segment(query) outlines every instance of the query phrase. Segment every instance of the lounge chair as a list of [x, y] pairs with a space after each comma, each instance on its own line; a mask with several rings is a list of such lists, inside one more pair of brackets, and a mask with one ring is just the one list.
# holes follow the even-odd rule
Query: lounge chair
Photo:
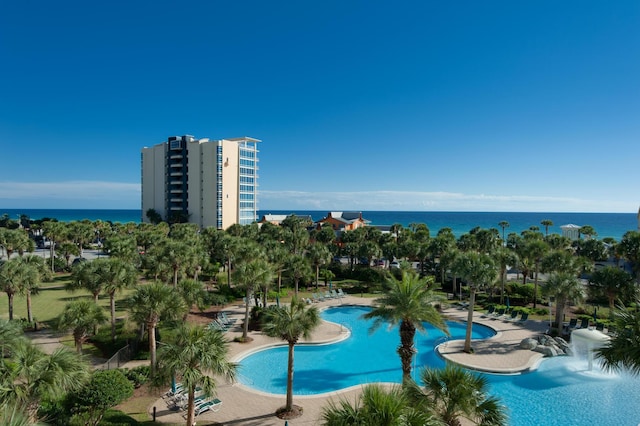
[[590, 318], [583, 318], [581, 321], [580, 325], [577, 327], [576, 328], [578, 329], [589, 328], [589, 326]]
[[332, 298], [338, 298], [340, 297], [336, 291], [332, 289], [330, 292]]
[[324, 296], [325, 299], [331, 299], [333, 298], [330, 292], [329, 291], [325, 291]]
[[314, 293], [312, 294], [313, 302], [317, 303], [324, 300], [324, 298], [320, 295], [316, 293]]
[[506, 310], [506, 308], [501, 308], [499, 309], [489, 316], [489, 317], [493, 319], [497, 319], [501, 317], [505, 314]]
[[341, 298], [346, 297], [346, 295], [343, 291], [342, 288], [339, 288], [337, 291], [338, 296]]
[[599, 322], [597, 323], [596, 324], [595, 330], [599, 331], [603, 332], [604, 330], [604, 323]]
[[495, 310], [495, 306], [493, 305], [491, 306], [490, 306], [485, 314], [481, 315], [481, 318], [486, 318], [493, 314]]
[[458, 305], [458, 309], [460, 310], [464, 310], [468, 308], [469, 307], [469, 303], [465, 302], [460, 302]]
[[524, 325], [528, 320], [528, 316], [529, 314], [525, 312], [524, 311], [521, 315], [521, 318], [514, 322], [519, 325]]
[[[509, 322], [513, 322], [517, 321], [518, 313], [518, 311], [513, 310], [510, 315], [507, 316], [507, 315], [506, 314], [502, 316], [503, 321]], [[505, 317], [506, 315], [506, 318], [503, 318]]]
[[210, 330], [211, 329], [217, 330], [225, 332], [228, 331], [229, 328], [220, 321], [216, 319], [215, 319], [207, 326]]
[[227, 326], [235, 324], [236, 321], [237, 323], [237, 319], [235, 318], [229, 318], [226, 314], [225, 312], [220, 312], [218, 315], [218, 319], [221, 320], [222, 323]]
[[220, 408], [223, 402], [219, 399], [215, 398], [216, 399], [206, 401], [206, 402], [200, 404], [195, 407], [195, 416], [197, 416], [206, 411], [210, 411], [217, 412]]
[[571, 318], [567, 327], [570, 331], [571, 330], [577, 327], [577, 318]]

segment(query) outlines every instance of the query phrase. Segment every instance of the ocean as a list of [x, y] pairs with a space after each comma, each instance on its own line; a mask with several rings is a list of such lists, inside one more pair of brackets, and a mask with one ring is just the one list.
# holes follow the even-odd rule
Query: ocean
[[[410, 212], [388, 211], [362, 211], [363, 218], [370, 221], [372, 225], [391, 225], [397, 223], [407, 227], [412, 223], [425, 223], [434, 236], [440, 228], [449, 227], [457, 237], [476, 227], [502, 229], [497, 225], [502, 221], [510, 222], [504, 233], [514, 232], [518, 233], [537, 225], [543, 233], [544, 229], [540, 222], [544, 220], [551, 220], [554, 225], [549, 227], [549, 233], [561, 233], [560, 225], [573, 224], [580, 226], [589, 225], [596, 229], [598, 239], [610, 237], [620, 240], [626, 231], [638, 230], [638, 219], [636, 213], [557, 213], [491, 212]], [[32, 219], [53, 218], [66, 222], [76, 220], [99, 220], [124, 223], [131, 222], [140, 223], [142, 214], [140, 209], [124, 210], [75, 210], [53, 209], [0, 209], [0, 215], [7, 214], [10, 218], [16, 219], [23, 213]], [[317, 221], [326, 216], [328, 211], [258, 210], [259, 219], [266, 214], [285, 214], [308, 215]]]

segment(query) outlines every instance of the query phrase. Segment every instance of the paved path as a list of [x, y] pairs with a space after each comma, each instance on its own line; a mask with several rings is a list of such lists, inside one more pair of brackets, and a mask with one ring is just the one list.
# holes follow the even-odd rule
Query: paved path
[[[533, 351], [517, 349], [517, 346], [523, 338], [532, 336], [544, 331], [547, 323], [529, 321], [523, 327], [501, 321], [482, 318], [480, 313], [474, 313], [474, 322], [479, 322], [497, 330], [498, 334], [494, 338], [473, 342], [474, 354], [462, 353], [463, 341], [450, 341], [441, 347], [442, 356], [454, 362], [470, 368], [487, 371], [510, 372], [526, 370], [530, 368], [540, 359], [541, 355]], [[272, 414], [286, 402], [284, 396], [275, 396], [250, 389], [240, 384], [222, 384], [218, 384], [217, 397], [224, 402], [218, 412], [206, 412], [197, 417], [197, 423], [251, 426], [282, 426], [285, 422]], [[288, 421], [288, 426], [309, 425], [319, 424], [322, 410], [331, 398], [335, 401], [344, 398], [354, 401], [361, 390], [359, 386], [353, 388], [319, 396], [294, 396], [294, 404], [302, 406], [305, 412], [301, 417]], [[243, 344], [232, 342], [230, 348], [232, 360], [237, 360], [245, 354], [258, 348], [282, 343], [282, 341], [265, 336], [258, 332], [253, 332], [249, 335], [254, 339], [251, 343]], [[150, 413], [156, 406], [157, 412], [157, 421], [165, 423], [185, 423], [181, 413], [169, 410], [164, 400], [159, 398], [149, 409]], [[324, 323], [313, 333], [311, 341], [316, 342], [333, 341], [343, 336], [344, 331], [335, 324]], [[319, 303], [319, 307], [336, 306], [341, 304], [370, 305], [374, 299], [348, 296], [346, 298]], [[453, 320], [466, 320], [467, 311], [448, 309], [444, 312]], [[225, 309], [232, 317], [241, 318], [243, 314], [243, 308], [238, 305]], [[229, 331], [230, 339], [241, 334], [240, 329]]]

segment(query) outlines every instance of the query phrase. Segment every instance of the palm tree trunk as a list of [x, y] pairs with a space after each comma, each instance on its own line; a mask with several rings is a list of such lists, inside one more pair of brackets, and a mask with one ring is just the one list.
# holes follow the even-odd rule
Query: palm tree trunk
[[186, 420], [186, 426], [190, 426], [195, 424], [195, 386], [190, 386], [188, 392], [188, 402]]
[[538, 286], [538, 272], [539, 268], [537, 262], [536, 264], [534, 282], [534, 293], [533, 308], [535, 309], [537, 304]]
[[150, 359], [150, 375], [152, 378], [155, 377], [156, 365], [156, 344], [155, 333], [156, 325], [152, 322], [147, 323], [149, 345]]
[[286, 402], [285, 411], [291, 411], [293, 406], [293, 389], [294, 363], [294, 350], [295, 342], [289, 342], [288, 360], [287, 383], [287, 389]]
[[471, 338], [473, 321], [473, 317], [475, 298], [475, 287], [471, 282], [469, 286], [470, 293], [470, 297], [468, 309], [468, 314], [466, 332], [465, 337], [464, 352], [468, 353], [472, 353], [471, 342]]
[[242, 338], [244, 342], [247, 338], [248, 336], [249, 314], [249, 305], [251, 298], [251, 293], [248, 288], [246, 292], [245, 303], [245, 315], [243, 327], [243, 333]]
[[31, 325], [33, 321], [32, 310], [31, 291], [27, 289], [26, 294], [27, 311], [27, 315], [28, 323]]
[[319, 278], [319, 266], [317, 263], [316, 267], [315, 282], [315, 286], [316, 290], [318, 290]]
[[403, 378], [403, 383], [408, 383], [411, 379], [412, 362], [415, 352], [414, 345], [415, 327], [411, 322], [403, 321], [400, 324], [400, 337], [401, 343], [397, 350], [401, 359]]
[[116, 332], [115, 311], [115, 292], [112, 292], [108, 295], [110, 296], [111, 326], [111, 332], [112, 342], [115, 342], [116, 338]]
[[7, 293], [8, 295], [8, 308], [9, 320], [12, 321], [14, 316], [13, 315], [13, 306], [14, 294], [12, 293]]

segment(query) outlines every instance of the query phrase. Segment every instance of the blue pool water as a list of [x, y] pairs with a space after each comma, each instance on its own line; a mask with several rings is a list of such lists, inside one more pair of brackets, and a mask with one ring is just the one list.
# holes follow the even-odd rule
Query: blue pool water
[[[508, 408], [511, 426], [561, 425], [638, 425], [640, 421], [640, 378], [587, 371], [586, 362], [567, 357], [544, 360], [536, 371], [518, 375], [485, 375], [489, 380], [492, 394], [498, 397]], [[399, 341], [398, 328], [388, 329], [383, 326], [372, 334], [368, 333], [371, 322], [361, 319], [362, 314], [370, 309], [365, 307], [338, 307], [322, 312], [323, 319], [343, 325], [351, 330], [351, 336], [344, 341], [325, 345], [296, 345], [295, 354], [294, 395], [309, 395], [329, 392], [361, 384], [377, 382], [401, 382], [400, 362], [396, 351]], [[250, 355], [240, 361], [240, 382], [250, 387], [273, 394], [286, 394], [287, 346], [260, 351]], [[434, 351], [434, 346], [442, 340], [443, 334], [429, 326], [427, 334], [416, 334], [417, 353], [414, 372], [421, 367], [442, 367], [445, 363]], [[489, 328], [474, 323], [473, 338], [487, 338], [495, 334]], [[464, 338], [465, 325], [449, 322], [452, 339]]]

